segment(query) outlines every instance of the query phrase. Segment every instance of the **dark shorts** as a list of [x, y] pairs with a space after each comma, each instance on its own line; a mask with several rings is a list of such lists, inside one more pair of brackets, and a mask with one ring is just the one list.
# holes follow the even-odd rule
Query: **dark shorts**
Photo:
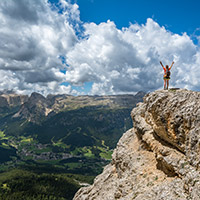
[[164, 80], [170, 80], [170, 77], [163, 77]]

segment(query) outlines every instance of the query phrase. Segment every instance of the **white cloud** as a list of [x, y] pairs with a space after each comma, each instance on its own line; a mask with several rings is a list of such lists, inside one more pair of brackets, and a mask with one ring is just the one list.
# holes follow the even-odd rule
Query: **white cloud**
[[67, 72], [67, 81], [75, 84], [92, 81], [94, 82], [91, 93], [93, 94], [116, 93], [127, 93], [136, 92], [139, 90], [146, 90], [144, 91], [154, 90], [162, 87], [163, 82], [162, 78], [163, 70], [159, 63], [160, 59], [165, 64], [170, 65], [173, 60], [176, 62], [172, 70], [172, 78], [170, 82], [173, 87], [187, 87], [190, 89], [195, 89], [199, 88], [198, 77], [200, 73], [197, 69], [199, 58], [199, 50], [187, 34], [180, 35], [170, 32], [151, 19], [148, 19], [145, 25], [131, 24], [129, 28], [124, 28], [121, 30], [117, 29], [114, 22], [109, 21], [98, 25], [94, 23], [85, 24], [85, 34], [86, 38], [75, 45], [75, 48], [67, 53], [67, 60], [70, 67]]
[[63, 12], [66, 17], [67, 15], [67, 17], [69, 21], [71, 20], [75, 20], [76, 22], [80, 22], [80, 15], [79, 6], [76, 4], [72, 4], [64, 0], [59, 0], [59, 2], [64, 11], [65, 12]]
[[[55, 9], [54, 11], [50, 8], [50, 4], [45, 0], [41, 1], [33, 0], [29, 1], [25, 0], [11, 1], [2, 0], [0, 3], [0, 67], [1, 71], [9, 76], [7, 79], [0, 79], [1, 90], [6, 89], [12, 86], [18, 91], [26, 93], [29, 93], [33, 91], [43, 91], [43, 93], [51, 92], [56, 93], [63, 90], [65, 86], [59, 86], [64, 80], [63, 73], [57, 73], [65, 67], [62, 63], [59, 57], [66, 54], [74, 45], [78, 41], [72, 25], [65, 19], [68, 12], [67, 9], [63, 8], [64, 14], [59, 14]], [[77, 19], [76, 5], [71, 5], [73, 11], [71, 17], [75, 16]], [[55, 81], [57, 86], [53, 89], [49, 86]], [[65, 92], [69, 92], [68, 88]]]
[[[81, 94], [70, 85], [66, 86], [60, 83], [67, 82], [76, 86], [82, 86], [86, 82], [93, 82], [90, 94], [106, 94], [129, 93], [136, 92], [140, 90], [148, 91], [162, 88], [163, 82], [162, 77], [163, 71], [159, 63], [160, 59], [165, 64], [170, 65], [173, 60], [176, 62], [172, 70], [172, 77], [170, 81], [171, 86], [176, 87], [185, 87], [195, 90], [199, 89], [200, 84], [199, 79], [200, 53], [199, 46], [195, 45], [189, 36], [185, 33], [181, 35], [175, 34], [167, 30], [151, 19], [147, 19], [147, 23], [142, 25], [136, 24], [132, 24], [126, 28], [118, 29], [114, 22], [108, 20], [107, 22], [98, 24], [81, 22], [79, 8], [77, 4], [71, 4], [70, 1], [60, 0], [57, 7], [51, 4], [46, 0], [41, 1], [33, 0], [21, 0], [15, 1], [0, 0], [0, 90], [7, 89], [13, 89], [21, 93], [29, 93], [33, 91], [37, 91], [44, 94], [53, 93], [62, 93]], [[68, 66], [66, 74], [60, 72], [65, 66], [61, 61], [60, 56], [65, 57]], [[76, 32], [82, 30], [79, 36]], [[83, 25], [84, 31], [80, 26]]]

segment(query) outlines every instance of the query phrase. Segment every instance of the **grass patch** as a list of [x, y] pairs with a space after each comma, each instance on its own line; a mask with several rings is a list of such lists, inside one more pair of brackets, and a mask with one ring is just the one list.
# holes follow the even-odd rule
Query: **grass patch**
[[93, 158], [95, 158], [95, 156], [92, 151], [92, 147], [88, 147], [84, 146], [86, 147], [82, 147], [76, 148], [74, 151], [70, 152], [74, 155], [80, 155], [80, 154], [86, 157]]
[[33, 140], [33, 138], [25, 138], [21, 140], [21, 142], [26, 143], [31, 143]]
[[9, 145], [3, 142], [1, 145], [3, 148], [10, 149]]
[[92, 152], [90, 148], [84, 147], [83, 149], [85, 153], [84, 154], [85, 157], [94, 158], [95, 156]]
[[113, 151], [109, 151], [107, 152], [102, 152], [100, 153], [100, 157], [107, 160], [111, 160], [112, 159], [112, 155]]
[[71, 145], [67, 145], [65, 144], [60, 140], [58, 141], [53, 143], [53, 146], [61, 147], [63, 149], [69, 149]]
[[66, 163], [65, 166], [66, 166], [70, 169], [68, 170], [73, 170], [75, 168], [79, 168], [83, 165], [79, 163]]
[[6, 136], [3, 131], [0, 131], [0, 139], [4, 138]]
[[4, 190], [10, 190], [10, 189], [7, 184], [8, 183], [4, 183], [4, 185], [3, 183], [1, 188]]

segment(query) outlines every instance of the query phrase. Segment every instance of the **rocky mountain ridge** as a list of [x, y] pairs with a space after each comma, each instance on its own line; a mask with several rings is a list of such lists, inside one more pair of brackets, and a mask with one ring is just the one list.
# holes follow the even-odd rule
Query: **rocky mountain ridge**
[[26, 95], [10, 94], [6, 94], [2, 93], [1, 95], [0, 93], [0, 108], [5, 108], [6, 106], [6, 108], [15, 106], [19, 106], [26, 102], [28, 100], [28, 96]]
[[119, 141], [113, 154], [111, 163], [105, 167], [103, 173], [96, 177], [93, 185], [81, 188], [75, 195], [74, 200], [88, 200], [92, 199], [99, 200], [113, 200], [117, 199], [124, 200], [176, 200], [196, 200], [200, 199], [200, 159], [199, 155], [200, 149], [200, 123], [200, 93], [181, 89], [179, 90], [164, 90], [156, 91], [146, 95], [143, 103], [139, 103], [136, 108], [132, 110], [131, 114], [133, 121], [133, 128], [126, 132]]
[[50, 114], [53, 115], [60, 112], [60, 111], [64, 111], [73, 110], [89, 106], [102, 107], [114, 109], [117, 108], [129, 108], [131, 104], [133, 106], [144, 96], [145, 92], [139, 92], [135, 95], [113, 95], [105, 96], [107, 95], [101, 96], [90, 96], [86, 95], [82, 96], [73, 96], [64, 94], [62, 95], [49, 95], [45, 97], [38, 93], [34, 92], [28, 97], [27, 95], [7, 94], [0, 94], [0, 107], [6, 107], [21, 106], [20, 110], [16, 113], [15, 113], [14, 117], [25, 119], [34, 123], [40, 123], [42, 119], [46, 117]]

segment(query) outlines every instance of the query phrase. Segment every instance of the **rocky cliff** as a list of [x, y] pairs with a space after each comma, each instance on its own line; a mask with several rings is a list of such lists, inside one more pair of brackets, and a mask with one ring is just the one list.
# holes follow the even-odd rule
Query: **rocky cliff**
[[11, 107], [19, 106], [21, 105], [28, 100], [28, 96], [24, 95], [20, 95], [12, 93], [10, 94], [2, 94], [4, 93], [0, 94], [0, 108], [4, 108]]
[[113, 154], [111, 163], [105, 167], [103, 173], [96, 177], [93, 185], [81, 188], [75, 195], [74, 200], [112, 200], [116, 199], [125, 200], [190, 200], [196, 200], [200, 199], [200, 108], [200, 93], [186, 90], [171, 90], [167, 91], [161, 90], [145, 95], [143, 103], [139, 103], [132, 111], [131, 115], [133, 120], [133, 128], [126, 132], [119, 141]]
[[27, 120], [35, 123], [39, 122], [45, 117], [48, 115], [48, 110], [51, 110], [48, 108], [50, 103], [45, 97], [38, 93], [34, 92], [33, 92], [26, 102], [22, 105], [18, 113], [15, 114], [14, 117], [19, 117], [27, 119]]

